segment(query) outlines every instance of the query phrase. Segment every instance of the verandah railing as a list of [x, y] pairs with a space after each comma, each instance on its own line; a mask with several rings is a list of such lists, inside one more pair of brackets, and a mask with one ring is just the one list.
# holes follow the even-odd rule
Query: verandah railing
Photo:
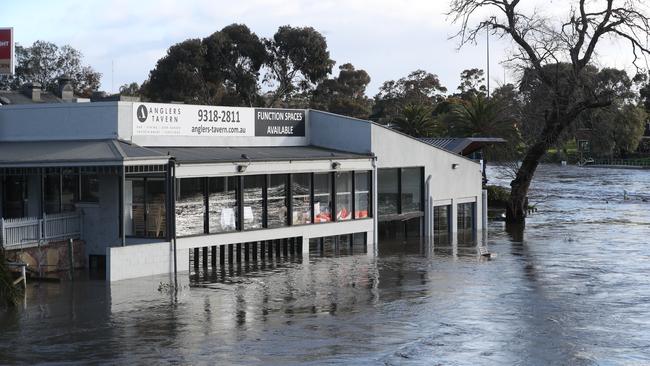
[[63, 240], [80, 237], [82, 229], [82, 217], [80, 212], [70, 212], [72, 213], [52, 214], [50, 215], [44, 214], [42, 219], [36, 218], [16, 218], [8, 219], [0, 218], [0, 243], [6, 249], [13, 249], [37, 245], [40, 241], [46, 241]]

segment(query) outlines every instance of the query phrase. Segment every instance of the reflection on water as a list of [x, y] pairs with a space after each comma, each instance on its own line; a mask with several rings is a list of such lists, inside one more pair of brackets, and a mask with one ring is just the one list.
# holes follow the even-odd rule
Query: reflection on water
[[538, 203], [538, 212], [528, 220], [525, 232], [504, 229], [502, 222], [490, 224], [489, 249], [499, 255], [495, 261], [480, 260], [475, 245], [458, 244], [438, 245], [431, 251], [421, 251], [422, 241], [411, 238], [383, 238], [377, 256], [326, 250], [327, 255], [312, 254], [308, 261], [299, 258], [258, 263], [256, 268], [234, 267], [232, 274], [200, 269], [191, 276], [181, 276], [182, 289], [177, 293], [168, 291], [169, 276], [123, 281], [107, 287], [102, 281], [80, 281], [73, 283], [30, 285], [27, 296], [27, 309], [0, 313], [0, 363], [60, 362], [65, 361], [128, 363], [289, 364], [406, 364], [647, 364], [650, 360], [650, 261], [648, 204], [641, 199], [623, 200], [623, 189], [638, 194], [650, 188], [650, 173], [639, 171], [542, 167], [531, 201]]

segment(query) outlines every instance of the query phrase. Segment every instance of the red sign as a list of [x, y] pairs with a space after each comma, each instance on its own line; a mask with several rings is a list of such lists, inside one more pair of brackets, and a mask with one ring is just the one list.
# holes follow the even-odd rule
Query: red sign
[[0, 75], [13, 74], [13, 69], [14, 65], [13, 61], [14, 57], [14, 47], [13, 32], [13, 28], [0, 28]]

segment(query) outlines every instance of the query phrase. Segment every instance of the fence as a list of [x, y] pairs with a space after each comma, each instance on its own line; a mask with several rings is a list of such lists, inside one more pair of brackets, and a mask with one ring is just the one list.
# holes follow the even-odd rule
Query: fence
[[637, 167], [650, 168], [650, 160], [646, 159], [595, 159], [590, 165], [594, 165], [617, 166], [624, 166]]
[[82, 229], [82, 215], [78, 212], [55, 214], [50, 215], [44, 214], [42, 219], [36, 218], [22, 218], [8, 219], [0, 218], [0, 242], [5, 249], [14, 249], [38, 245], [39, 242], [44, 241], [63, 240], [73, 238], [80, 238]]

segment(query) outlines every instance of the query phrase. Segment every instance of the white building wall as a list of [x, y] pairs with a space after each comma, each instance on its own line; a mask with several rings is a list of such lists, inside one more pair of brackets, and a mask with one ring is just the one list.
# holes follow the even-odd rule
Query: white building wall
[[[379, 125], [372, 124], [372, 147], [377, 159], [376, 164], [378, 169], [387, 168], [425, 166], [424, 180], [431, 174], [430, 197], [425, 197], [425, 201], [451, 200], [452, 206], [452, 227], [454, 233], [457, 227], [456, 220], [456, 204], [464, 202], [476, 202], [476, 230], [482, 230], [482, 177], [479, 163], [463, 157], [432, 146]], [[426, 218], [425, 232], [432, 233], [433, 217], [429, 213]], [[451, 166], [457, 164], [455, 168]]]

